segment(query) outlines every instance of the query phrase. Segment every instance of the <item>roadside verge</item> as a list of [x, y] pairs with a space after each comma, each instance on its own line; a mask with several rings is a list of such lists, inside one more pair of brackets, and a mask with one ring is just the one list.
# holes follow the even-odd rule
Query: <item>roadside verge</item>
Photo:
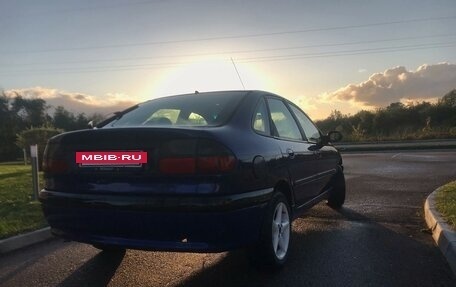
[[446, 140], [429, 140], [407, 141], [401, 141], [379, 142], [352, 142], [336, 143], [335, 146], [339, 151], [344, 152], [380, 151], [397, 150], [424, 150], [447, 149], [456, 149], [456, 140], [452, 139]]
[[53, 238], [53, 235], [51, 234], [50, 227], [44, 228], [27, 233], [18, 235], [1, 240], [0, 241], [0, 254], [3, 254], [9, 252], [29, 246]]
[[436, 195], [439, 190], [439, 188], [431, 193], [427, 198], [425, 202], [424, 209], [425, 218], [427, 225], [430, 229], [433, 237], [436, 243], [446, 258], [454, 274], [456, 274], [456, 233], [445, 221], [435, 207], [436, 203]]

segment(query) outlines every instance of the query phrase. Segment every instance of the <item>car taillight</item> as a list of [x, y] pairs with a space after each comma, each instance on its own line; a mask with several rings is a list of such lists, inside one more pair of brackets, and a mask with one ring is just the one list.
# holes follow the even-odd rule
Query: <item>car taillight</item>
[[210, 157], [199, 157], [197, 160], [197, 167], [199, 172], [208, 173], [226, 172], [232, 170], [235, 166], [236, 161], [234, 157], [235, 156], [214, 156]]
[[52, 174], [59, 173], [63, 173], [69, 170], [69, 166], [68, 163], [63, 160], [49, 159], [45, 159], [43, 162], [43, 171], [47, 173], [54, 173]]
[[173, 140], [162, 147], [162, 156], [159, 162], [159, 169], [161, 173], [168, 174], [215, 174], [228, 172], [234, 169], [236, 165], [236, 159], [232, 153], [225, 147], [221, 144], [211, 140]]
[[162, 158], [159, 163], [159, 166], [160, 172], [170, 174], [190, 174], [195, 173], [196, 169], [196, 162], [195, 158]]
[[70, 170], [69, 163], [64, 159], [65, 155], [58, 145], [50, 143], [48, 143], [45, 149], [43, 159], [43, 170], [45, 173], [52, 174], [64, 173]]

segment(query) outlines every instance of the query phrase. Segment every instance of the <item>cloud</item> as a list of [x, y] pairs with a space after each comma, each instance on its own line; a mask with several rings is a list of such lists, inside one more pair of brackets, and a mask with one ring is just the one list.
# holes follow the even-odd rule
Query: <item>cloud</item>
[[368, 80], [358, 84], [351, 84], [334, 92], [325, 94], [321, 96], [321, 101], [332, 101], [337, 100], [342, 102], [347, 101], [355, 105], [361, 105], [367, 107], [379, 107], [386, 106], [393, 102], [403, 101], [401, 102], [424, 100], [434, 100], [441, 97], [451, 90], [456, 88], [456, 65], [447, 63], [438, 63], [440, 64], [429, 65], [425, 64], [420, 66], [416, 71], [408, 71], [405, 67], [401, 66], [389, 69], [381, 73], [376, 73], [370, 76]]
[[76, 95], [75, 94], [74, 99], [75, 99], [79, 101], [83, 101], [87, 99], [87, 96], [80, 94]]
[[115, 111], [122, 110], [135, 104], [136, 102], [131, 101], [127, 95], [119, 93], [109, 93], [102, 97], [95, 97], [90, 95], [79, 93], [74, 93], [47, 88], [39, 87], [33, 87], [35, 88], [17, 89], [6, 90], [5, 93], [8, 97], [14, 97], [18, 95], [28, 99], [39, 98], [44, 99], [50, 107], [49, 111], [52, 115], [54, 109], [58, 106], [62, 106], [66, 109], [74, 113], [84, 113], [88, 115], [95, 113], [99, 113], [105, 115]]
[[305, 111], [308, 111], [317, 110], [317, 108], [316, 104], [318, 104], [318, 103], [315, 98], [309, 97], [301, 96], [296, 99], [296, 104]]

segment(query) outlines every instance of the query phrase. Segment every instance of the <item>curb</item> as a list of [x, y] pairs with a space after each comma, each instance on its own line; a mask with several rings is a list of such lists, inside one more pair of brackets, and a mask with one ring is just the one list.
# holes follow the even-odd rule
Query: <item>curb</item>
[[13, 251], [19, 249], [53, 238], [53, 235], [51, 234], [50, 227], [46, 227], [38, 230], [23, 234], [0, 240], [0, 254], [2, 254]]
[[425, 218], [427, 225], [430, 229], [434, 240], [447, 260], [454, 274], [456, 274], [456, 232], [452, 230], [452, 229], [440, 215], [440, 213], [436, 210], [435, 205], [435, 197], [440, 188], [436, 188], [427, 198], [425, 202], [424, 209]]

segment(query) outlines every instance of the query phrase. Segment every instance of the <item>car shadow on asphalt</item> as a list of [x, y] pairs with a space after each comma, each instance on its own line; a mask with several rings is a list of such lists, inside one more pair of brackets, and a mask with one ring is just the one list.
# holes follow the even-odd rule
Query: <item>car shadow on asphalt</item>
[[76, 270], [57, 286], [62, 287], [74, 287], [89, 286], [93, 287], [102, 286], [107, 286], [116, 272], [125, 255], [125, 251], [121, 252], [107, 252], [104, 251], [100, 252]]
[[[51, 253], [61, 248], [58, 241], [53, 239], [51, 239], [39, 243], [31, 245], [27, 247], [4, 254], [0, 255], [0, 270], [2, 270], [6, 267], [3, 263], [4, 258], [8, 262], [10, 266], [14, 266], [16, 267], [5, 273], [0, 275], [0, 286], [3, 286], [3, 284], [13, 278], [18, 274], [22, 272], [29, 267], [37, 263], [42, 257], [43, 252], [46, 253]], [[39, 250], [36, 248], [39, 247]], [[32, 251], [36, 250], [36, 252]]]
[[[446, 264], [438, 249], [419, 238], [415, 238], [403, 230], [398, 230], [394, 227], [385, 226], [376, 222], [349, 208], [343, 208], [338, 211], [331, 211], [331, 218], [314, 218], [311, 213], [299, 218], [293, 223], [293, 239], [287, 265], [277, 272], [266, 271], [251, 266], [243, 250], [228, 252], [226, 256], [212, 265], [197, 271], [176, 285], [180, 286], [292, 286], [450, 286], [454, 286], [455, 279], [449, 268], [431, 268], [435, 265], [441, 266]], [[435, 264], [435, 259], [443, 261]]]

